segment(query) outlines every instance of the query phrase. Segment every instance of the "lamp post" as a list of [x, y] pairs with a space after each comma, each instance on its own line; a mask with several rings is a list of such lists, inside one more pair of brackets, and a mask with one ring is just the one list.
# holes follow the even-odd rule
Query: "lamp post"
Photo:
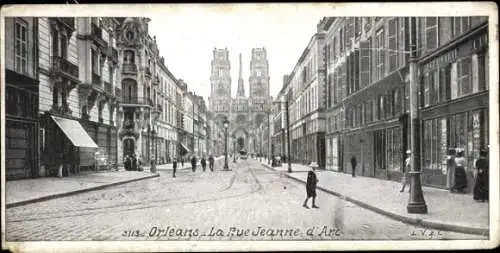
[[232, 135], [233, 143], [233, 163], [236, 163], [236, 139], [235, 135]]
[[224, 128], [225, 132], [224, 144], [225, 152], [225, 159], [224, 166], [223, 170], [228, 171], [229, 169], [228, 164], [228, 160], [227, 143], [227, 132], [229, 124], [229, 122], [226, 117], [223, 123]]
[[427, 214], [427, 206], [424, 199], [421, 183], [420, 158], [420, 137], [419, 135], [420, 131], [418, 106], [418, 83], [416, 55], [416, 18], [412, 17], [410, 20], [410, 51], [411, 53], [409, 61], [410, 89], [410, 114], [411, 154], [411, 171], [408, 173], [411, 175], [410, 194], [409, 201], [407, 207], [407, 212], [412, 213]]
[[152, 135], [153, 140], [152, 144], [154, 149], [153, 151], [154, 155], [153, 159], [151, 159], [151, 169], [150, 169], [152, 173], [156, 173], [157, 152], [157, 140], [156, 135], [157, 131], [154, 129], [157, 128], [157, 119], [160, 113], [158, 113], [160, 112], [156, 109], [152, 111], [151, 114], [153, 120], [153, 124]]
[[[285, 134], [285, 128], [286, 126], [286, 137], [287, 142], [286, 144], [287, 154], [288, 172], [288, 173], [292, 173], [291, 161], [290, 140], [290, 125], [289, 118], [288, 101], [285, 96], [282, 96], [281, 98], [282, 112], [284, 108], [285, 115], [284, 116], [286, 117], [284, 123], [285, 121], [285, 127], [284, 125], [283, 130], [283, 134]], [[283, 135], [283, 142], [285, 138]], [[284, 145], [282, 149], [285, 149]]]

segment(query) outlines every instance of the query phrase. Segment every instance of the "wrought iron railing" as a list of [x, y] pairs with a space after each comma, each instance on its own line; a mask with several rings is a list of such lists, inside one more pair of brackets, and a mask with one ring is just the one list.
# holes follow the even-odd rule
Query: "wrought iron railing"
[[60, 56], [53, 56], [52, 59], [52, 71], [55, 73], [59, 73], [61, 72], [66, 74], [76, 79], [78, 79], [78, 66], [72, 63]]
[[122, 66], [122, 73], [137, 73], [137, 65], [128, 63], [124, 63]]
[[101, 76], [100, 76], [97, 74], [96, 73], [92, 73], [92, 82], [93, 86], [96, 86], [100, 88], [102, 87], [101, 80]]

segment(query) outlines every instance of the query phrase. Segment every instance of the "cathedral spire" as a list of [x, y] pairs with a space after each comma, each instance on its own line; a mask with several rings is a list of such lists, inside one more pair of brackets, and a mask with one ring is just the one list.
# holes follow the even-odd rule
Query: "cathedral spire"
[[244, 85], [243, 82], [242, 65], [242, 57], [240, 52], [239, 57], [239, 75], [238, 84], [237, 93], [237, 97], [245, 97]]

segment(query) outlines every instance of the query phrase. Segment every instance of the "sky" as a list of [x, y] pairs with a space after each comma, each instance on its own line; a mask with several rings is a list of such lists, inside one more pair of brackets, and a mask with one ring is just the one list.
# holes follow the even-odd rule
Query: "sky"
[[176, 78], [185, 80], [189, 90], [202, 95], [207, 103], [210, 95], [210, 85], [211, 63], [214, 48], [228, 48], [231, 67], [231, 92], [234, 98], [237, 89], [239, 65], [239, 54], [242, 54], [243, 77], [246, 97], [249, 93], [248, 81], [250, 69], [251, 49], [257, 47], [265, 47], [268, 56], [271, 94], [274, 98], [282, 86], [283, 75], [291, 72], [310, 39], [316, 31], [316, 26], [323, 16], [315, 9], [281, 6], [279, 13], [276, 12], [277, 8], [264, 8], [251, 5], [241, 7], [229, 8], [225, 10], [201, 7], [180, 8], [176, 11], [170, 11], [164, 15], [152, 15], [149, 27], [150, 36], [155, 36], [161, 54], [165, 59], [165, 63]]

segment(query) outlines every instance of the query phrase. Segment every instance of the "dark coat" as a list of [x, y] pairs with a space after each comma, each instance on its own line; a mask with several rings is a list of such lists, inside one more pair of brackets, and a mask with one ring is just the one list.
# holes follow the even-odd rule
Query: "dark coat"
[[214, 164], [214, 160], [213, 156], [210, 156], [208, 159], [210, 164]]
[[316, 186], [318, 182], [316, 175], [313, 171], [309, 171], [306, 183], [306, 188], [307, 196], [315, 197], [316, 195]]
[[353, 156], [350, 161], [353, 168], [356, 167], [357, 162], [355, 157]]
[[177, 167], [177, 162], [175, 159], [172, 164], [173, 164], [173, 168], [176, 169]]
[[201, 161], [200, 160], [202, 166], [206, 166], [206, 159], [204, 158], [202, 158]]
[[489, 168], [488, 159], [484, 157], [481, 157], [476, 161], [475, 166], [477, 170], [478, 170], [475, 178], [475, 182], [473, 192], [473, 199], [476, 200], [488, 200], [489, 196]]

